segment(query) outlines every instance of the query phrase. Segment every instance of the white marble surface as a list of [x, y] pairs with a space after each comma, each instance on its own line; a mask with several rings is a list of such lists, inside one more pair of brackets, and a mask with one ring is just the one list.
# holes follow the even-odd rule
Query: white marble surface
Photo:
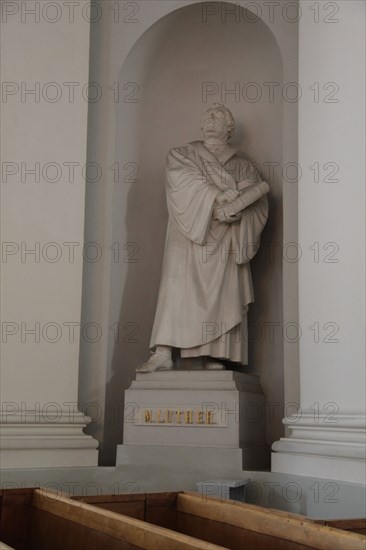
[[248, 331], [247, 318], [248, 306], [255, 300], [250, 265], [260, 246], [261, 235], [267, 221], [269, 208], [267, 196], [270, 188], [253, 164], [238, 154], [238, 147], [231, 144], [230, 139], [234, 135], [236, 124], [232, 113], [224, 104], [215, 102], [204, 113], [201, 120], [203, 141], [193, 141], [184, 146], [174, 148], [169, 151], [165, 165], [166, 198], [169, 216], [158, 299], [150, 346], [155, 351], [148, 361], [136, 370], [141, 373], [173, 369], [172, 348], [180, 348], [182, 357], [210, 357], [205, 367], [210, 370], [223, 370], [222, 358], [248, 365]]
[[216, 449], [227, 449], [236, 452], [241, 449], [244, 466], [249, 467], [265, 467], [268, 454], [265, 436], [265, 422], [266, 414], [265, 397], [260, 387], [258, 377], [231, 371], [178, 371], [174, 371], [137, 374], [137, 378], [125, 393], [124, 438], [124, 447], [137, 445], [194, 447], [211, 449], [214, 454]]

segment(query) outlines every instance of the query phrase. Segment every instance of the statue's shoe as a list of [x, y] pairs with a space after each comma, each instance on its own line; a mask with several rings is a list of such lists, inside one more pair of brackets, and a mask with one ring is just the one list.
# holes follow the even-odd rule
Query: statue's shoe
[[173, 362], [171, 358], [165, 355], [155, 352], [148, 361], [136, 369], [136, 373], [148, 373], [163, 370], [173, 370]]
[[207, 362], [206, 366], [205, 364], [205, 369], [208, 370], [225, 370], [225, 366], [222, 364], [218, 362]]

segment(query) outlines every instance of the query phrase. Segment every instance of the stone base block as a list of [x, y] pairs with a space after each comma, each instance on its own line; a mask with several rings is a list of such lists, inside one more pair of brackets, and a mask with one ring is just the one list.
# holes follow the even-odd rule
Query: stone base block
[[182, 471], [195, 469], [200, 471], [211, 470], [219, 471], [223, 470], [229, 472], [242, 470], [242, 450], [240, 449], [201, 447], [197, 447], [149, 445], [130, 445], [124, 444], [117, 447], [116, 467], [127, 466], [132, 464], [137, 467], [150, 464], [162, 467], [178, 469]]
[[259, 383], [259, 377], [231, 371], [187, 371], [177, 370], [137, 375], [136, 379], [125, 393], [124, 440], [123, 447], [144, 446], [159, 446], [164, 448], [173, 447], [187, 450], [187, 457], [196, 456], [198, 460], [209, 460], [221, 449], [227, 449], [228, 454], [240, 457], [240, 469], [261, 469], [269, 466], [269, 450], [266, 445], [265, 432], [265, 399]]

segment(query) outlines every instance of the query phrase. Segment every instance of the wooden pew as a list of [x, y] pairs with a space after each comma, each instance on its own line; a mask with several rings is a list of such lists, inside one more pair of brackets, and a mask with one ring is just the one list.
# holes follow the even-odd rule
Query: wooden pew
[[199, 535], [202, 539], [224, 545], [233, 550], [245, 548], [243, 541], [249, 549], [272, 550], [305, 550], [310, 548], [320, 550], [366, 550], [366, 537], [360, 535], [321, 525], [310, 519], [293, 514], [234, 501], [221, 501], [215, 498], [204, 498], [200, 495], [195, 493], [180, 493], [177, 498], [178, 522], [178, 530], [192, 536]]
[[31, 516], [30, 515], [30, 508], [35, 489], [9, 489], [0, 491], [0, 540], [17, 550], [22, 550], [26, 548], [26, 540], [29, 528]]
[[238, 550], [366, 550], [366, 536], [321, 524], [302, 516], [233, 501], [224, 501], [194, 493], [174, 493], [119, 495], [73, 498], [38, 489], [21, 489], [0, 492], [1, 507], [0, 512], [0, 540], [16, 550], [124, 550], [148, 549], [153, 550], [227, 549]]
[[106, 509], [140, 519], [159, 526], [174, 530], [177, 528], [177, 500], [179, 492], [170, 492], [168, 493], [159, 493], [124, 495], [107, 495], [79, 497], [74, 497], [74, 499]]
[[[22, 489], [7, 495], [3, 490], [0, 537], [5, 543], [13, 546], [17, 550], [84, 550], [134, 550], [138, 549], [155, 550], [218, 550], [222, 547], [130, 517], [60, 495], [38, 489], [22, 495]], [[6, 518], [11, 518], [12, 522], [6, 523]]]
[[[246, 548], [253, 550], [309, 550], [309, 548], [320, 550], [366, 550], [366, 537], [336, 529], [337, 525], [326, 526], [324, 521], [320, 522], [298, 515], [239, 502], [218, 499], [213, 497], [205, 497], [197, 493], [181, 492], [183, 493], [159, 493], [146, 495], [145, 520], [158, 525], [235, 550]], [[111, 497], [105, 496], [99, 497], [86, 497], [81, 500], [103, 506], [110, 499], [118, 499], [119, 495]], [[124, 513], [132, 513], [127, 508]], [[361, 525], [362, 520], [358, 520], [357, 525]], [[132, 500], [138, 495], [131, 495]]]
[[325, 525], [339, 529], [361, 534], [366, 536], [366, 518], [362, 518], [360, 519], [345, 519], [323, 520], [316, 520], [316, 523], [323, 525]]

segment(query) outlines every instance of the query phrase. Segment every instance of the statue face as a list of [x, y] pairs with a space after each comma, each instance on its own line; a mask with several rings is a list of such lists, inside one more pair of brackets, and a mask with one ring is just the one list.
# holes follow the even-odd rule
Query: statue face
[[210, 109], [203, 115], [202, 122], [202, 127], [203, 135], [205, 140], [212, 139], [223, 141], [227, 141], [228, 137], [228, 127], [226, 117], [222, 110], [214, 109]]

